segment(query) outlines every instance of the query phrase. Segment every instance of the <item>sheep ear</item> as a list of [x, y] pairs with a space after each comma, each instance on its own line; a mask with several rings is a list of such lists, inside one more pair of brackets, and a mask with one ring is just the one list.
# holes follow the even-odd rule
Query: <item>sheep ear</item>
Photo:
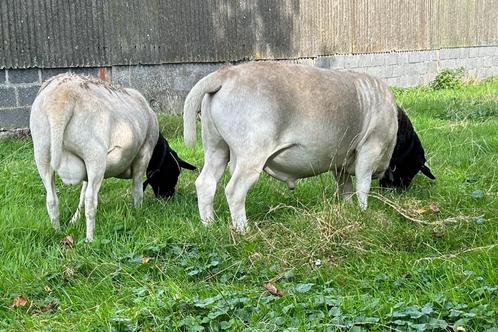
[[143, 191], [145, 191], [149, 183], [149, 182], [148, 178], [145, 182], [144, 180], [143, 187]]
[[423, 174], [432, 180], [433, 180], [437, 179], [435, 177], [432, 173], [430, 169], [425, 165], [423, 165], [420, 170], [422, 173]]
[[178, 159], [179, 165], [183, 168], [191, 170], [196, 170], [197, 168], [193, 165], [192, 165], [185, 161], [179, 158]]

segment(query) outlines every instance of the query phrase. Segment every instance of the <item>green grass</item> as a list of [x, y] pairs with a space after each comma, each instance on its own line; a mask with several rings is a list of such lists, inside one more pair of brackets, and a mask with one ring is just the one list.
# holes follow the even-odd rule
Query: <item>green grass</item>
[[[79, 189], [57, 183], [63, 232], [57, 234], [51, 227], [45, 207], [44, 188], [36, 171], [29, 140], [0, 141], [0, 330], [185, 330], [189, 331], [212, 330], [308, 331], [339, 330], [365, 331], [376, 330], [444, 330], [451, 326], [464, 326], [467, 331], [482, 331], [498, 325], [498, 79], [478, 83], [465, 85], [458, 89], [434, 91], [428, 88], [396, 90], [399, 102], [408, 112], [424, 144], [430, 165], [438, 180], [434, 184], [419, 174], [408, 191], [395, 193], [373, 189], [410, 216], [433, 223], [455, 217], [454, 222], [418, 226], [381, 201], [370, 197], [368, 210], [363, 212], [355, 205], [334, 201], [335, 184], [329, 174], [301, 181], [292, 193], [283, 184], [264, 174], [247, 197], [247, 210], [252, 228], [249, 235], [242, 237], [230, 233], [228, 208], [222, 190], [218, 190], [215, 203], [218, 220], [211, 228], [202, 227], [198, 216], [194, 183], [197, 173], [186, 171], [182, 173], [176, 197], [168, 202], [156, 200], [148, 189], [142, 209], [131, 208], [131, 181], [111, 179], [105, 180], [100, 195], [94, 244], [84, 243], [84, 222], [71, 226], [68, 221], [77, 204]], [[194, 150], [185, 148], [181, 138], [181, 118], [161, 115], [161, 127], [174, 148], [188, 161], [202, 166], [202, 149], [200, 145]], [[269, 280], [283, 292], [283, 297], [275, 297], [262, 287]], [[66, 234], [75, 237], [74, 247], [60, 244]], [[13, 302], [19, 295], [28, 300], [25, 306], [13, 307]], [[440, 211], [436, 213], [429, 208], [434, 202]]]

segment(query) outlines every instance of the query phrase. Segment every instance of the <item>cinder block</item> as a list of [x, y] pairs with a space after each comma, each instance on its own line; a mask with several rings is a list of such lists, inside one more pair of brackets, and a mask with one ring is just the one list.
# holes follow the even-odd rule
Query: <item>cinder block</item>
[[381, 67], [381, 74], [380, 76], [385, 78], [389, 78], [397, 75], [394, 74], [394, 66], [388, 66], [386, 65]]
[[390, 66], [392, 70], [392, 76], [395, 77], [403, 76], [404, 74], [404, 67], [401, 65], [393, 65], [391, 66]]
[[371, 65], [374, 66], [383, 66], [385, 63], [385, 53], [375, 53], [371, 55]]
[[16, 107], [16, 101], [15, 88], [11, 87], [0, 87], [0, 108], [7, 108]]
[[344, 67], [347, 69], [353, 69], [358, 67], [359, 61], [359, 57], [356, 55], [347, 55], [345, 58]]
[[486, 67], [491, 67], [493, 64], [493, 60], [492, 56], [488, 55], [482, 58], [481, 66]]
[[398, 83], [398, 77], [389, 77], [391, 78], [387, 78], [386, 83], [387, 81], [388, 86], [392, 87], [396, 87], [399, 86]]
[[56, 68], [52, 69], [41, 69], [42, 83], [51, 77], [64, 73], [69, 72], [70, 70], [70, 68]]
[[470, 48], [469, 49], [469, 55], [467, 55], [471, 58], [478, 57], [479, 53], [479, 49], [476, 47], [472, 47]]
[[40, 87], [41, 86], [31, 86], [27, 87], [17, 87], [18, 99], [19, 106], [31, 106], [37, 94]]
[[0, 128], [10, 129], [17, 128], [25, 128], [29, 127], [29, 123], [30, 107], [19, 107], [16, 108], [0, 110]]
[[492, 76], [491, 71], [492, 73], [491, 67], [482, 67], [477, 69], [477, 76], [480, 78], [486, 78]]
[[456, 65], [456, 61], [453, 59], [449, 59], [445, 60], [441, 60], [440, 63], [440, 68], [442, 69], [453, 68], [457, 67]]
[[491, 76], [498, 76], [498, 66], [493, 66], [489, 68], [490, 77]]
[[430, 72], [423, 75], [422, 79], [422, 83], [420, 84], [428, 84], [434, 80], [436, 76], [436, 73], [434, 72]]
[[397, 53], [399, 54], [398, 59], [398, 64], [405, 64], [409, 63], [409, 60], [410, 52], [400, 52], [402, 53]]
[[398, 53], [388, 53], [386, 54], [385, 55], [385, 64], [389, 66], [394, 65], [398, 62]]
[[410, 85], [410, 77], [405, 75], [403, 76], [398, 77], [398, 82], [397, 82], [399, 87], [409, 87]]
[[113, 66], [111, 69], [112, 82], [118, 84], [122, 86], [129, 87], [130, 85], [130, 75], [131, 71], [130, 66]]
[[130, 86], [142, 92], [148, 101], [152, 104], [156, 111], [181, 113], [183, 101], [184, 97], [197, 81], [208, 74], [220, 68], [223, 64], [175, 64], [173, 65], [162, 65], [134, 66], [130, 67]]
[[467, 71], [467, 76], [471, 78], [476, 78], [478, 77], [477, 70], [478, 69], [473, 68], [468, 70]]
[[440, 55], [439, 57], [441, 60], [454, 59], [458, 57], [458, 49], [450, 48], [446, 48], [448, 49], [441, 49], [440, 51]]
[[478, 50], [478, 56], [481, 57], [491, 56], [494, 55], [493, 52], [494, 51], [492, 47], [479, 47]]
[[493, 66], [498, 66], [498, 55], [496, 55], [492, 57], [492, 62]]
[[343, 55], [336, 55], [332, 57], [330, 63], [330, 68], [341, 69], [345, 68], [345, 56]]
[[361, 68], [365, 68], [371, 66], [371, 54], [359, 54], [357, 55], [358, 59], [358, 67]]
[[437, 73], [438, 69], [438, 65], [436, 61], [429, 61], [431, 62], [427, 62], [427, 66], [426, 73]]
[[461, 59], [465, 59], [469, 57], [469, 48], [461, 48], [460, 51], [460, 57]]
[[7, 72], [8, 82], [12, 84], [27, 83], [40, 83], [39, 73], [39, 69], [8, 69]]
[[321, 56], [316, 58], [315, 65], [317, 67], [327, 69], [331, 68], [331, 63], [332, 61], [330, 57], [326, 56]]
[[409, 52], [408, 55], [408, 62], [411, 63], [418, 63], [424, 60], [422, 58], [421, 52]]

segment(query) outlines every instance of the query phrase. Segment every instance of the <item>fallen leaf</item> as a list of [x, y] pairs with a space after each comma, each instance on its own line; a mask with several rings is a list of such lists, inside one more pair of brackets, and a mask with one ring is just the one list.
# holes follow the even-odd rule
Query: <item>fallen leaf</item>
[[74, 239], [71, 235], [67, 235], [61, 242], [61, 244], [68, 247], [72, 247], [74, 244]]
[[44, 289], [47, 293], [52, 293], [52, 289], [48, 286], [45, 286]]
[[439, 213], [440, 211], [440, 210], [437, 204], [436, 203], [432, 203], [430, 206], [431, 211], [434, 213]]
[[147, 264], [150, 260], [152, 258], [145, 256], [144, 256], [142, 260], [143, 265], [144, 264]]
[[279, 296], [280, 298], [284, 294], [271, 283], [269, 282], [264, 284], [264, 288], [271, 294], [275, 296]]
[[11, 307], [14, 308], [22, 307], [26, 306], [27, 302], [28, 302], [27, 298], [21, 295], [22, 296], [18, 296], [15, 298]]
[[33, 311], [35, 313], [43, 313], [57, 309], [59, 305], [59, 303], [54, 301], [55, 302], [51, 302], [45, 306], [42, 307]]

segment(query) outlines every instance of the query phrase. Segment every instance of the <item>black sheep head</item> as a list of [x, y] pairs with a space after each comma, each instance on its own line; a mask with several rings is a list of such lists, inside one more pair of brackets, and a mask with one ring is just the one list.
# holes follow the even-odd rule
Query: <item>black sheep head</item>
[[146, 172], [147, 178], [143, 185], [144, 192], [148, 184], [151, 186], [157, 198], [170, 198], [175, 192], [175, 188], [182, 168], [191, 170], [195, 170], [196, 167], [182, 160], [175, 151], [171, 149], [166, 139], [160, 133]]
[[430, 169], [425, 165], [426, 161], [424, 149], [413, 127], [411, 122], [405, 112], [398, 106], [398, 127], [396, 144], [390, 162], [390, 164], [384, 175], [380, 180], [381, 187], [387, 187], [399, 189], [404, 189], [408, 187], [415, 176], [419, 171], [430, 179], [436, 180]]

